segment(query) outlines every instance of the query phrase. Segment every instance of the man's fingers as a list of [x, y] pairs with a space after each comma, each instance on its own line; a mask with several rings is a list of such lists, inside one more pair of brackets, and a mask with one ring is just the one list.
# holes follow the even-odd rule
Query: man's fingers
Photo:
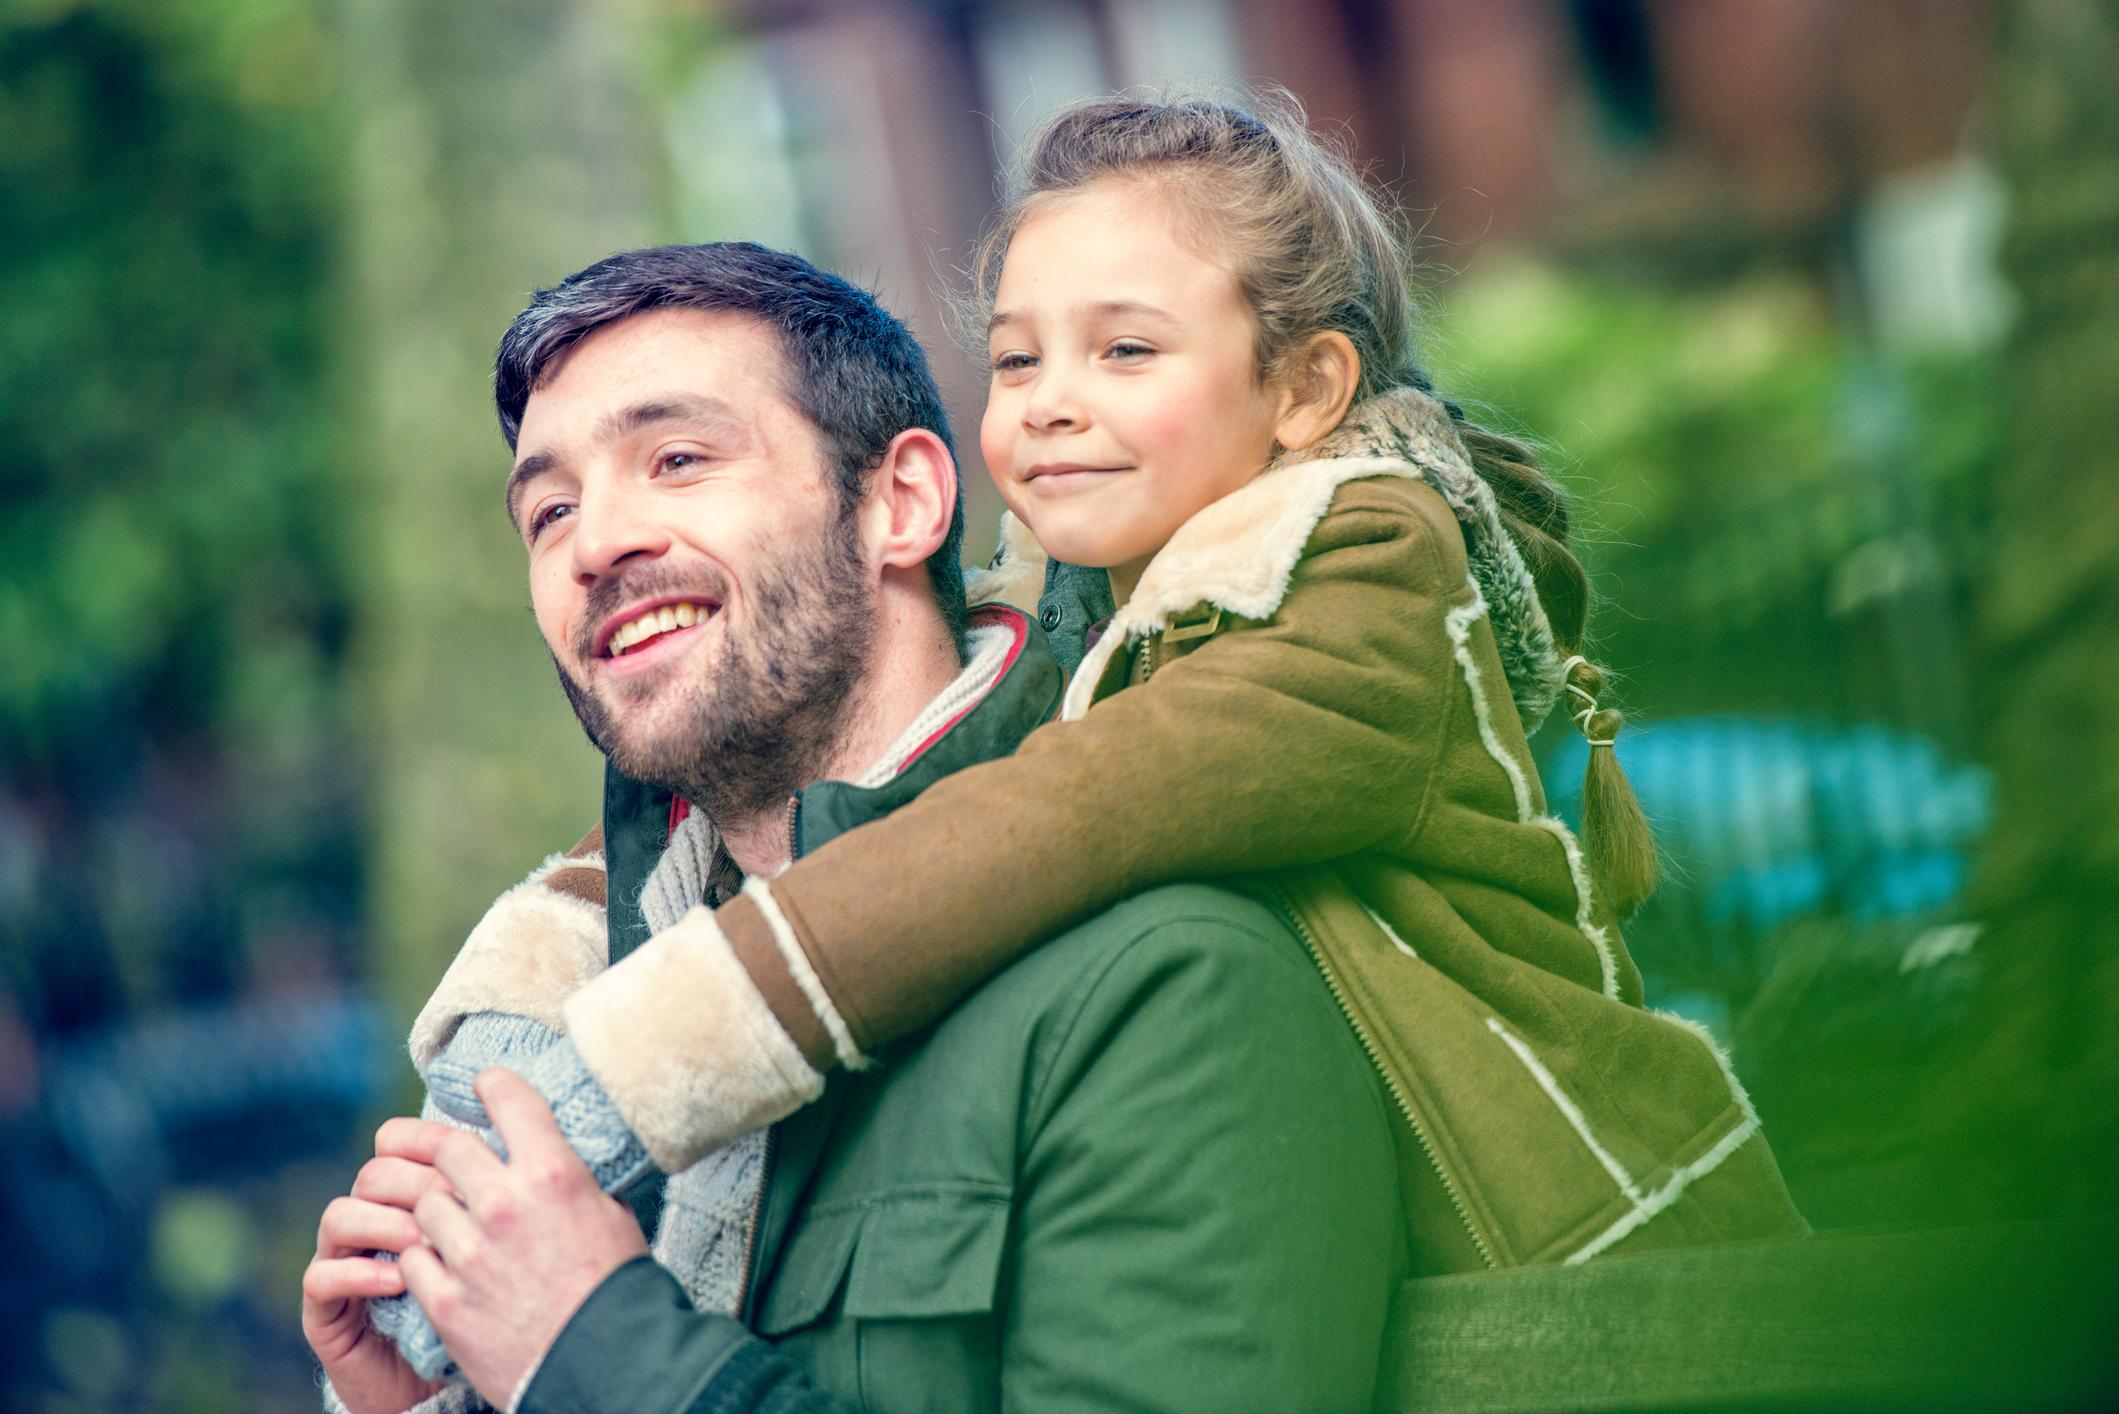
[[376, 1299], [396, 1295], [404, 1289], [403, 1277], [396, 1264], [365, 1257], [316, 1258], [305, 1270], [302, 1284], [304, 1296], [317, 1304], [356, 1299]]
[[410, 1117], [396, 1117], [384, 1122], [377, 1132], [375, 1144], [377, 1157], [399, 1157], [431, 1165], [436, 1147], [447, 1134], [460, 1132], [451, 1126]]
[[431, 1165], [397, 1157], [378, 1157], [367, 1162], [358, 1173], [352, 1188], [353, 1197], [410, 1210], [427, 1189], [436, 1185], [447, 1186], [447, 1180]]
[[399, 1260], [405, 1288], [438, 1328], [461, 1311], [462, 1283], [447, 1270], [441, 1257], [429, 1246], [421, 1244], [408, 1249]]
[[317, 1252], [318, 1258], [331, 1259], [376, 1250], [398, 1252], [420, 1240], [422, 1231], [412, 1215], [403, 1209], [348, 1196], [335, 1199], [326, 1207], [319, 1226]]
[[504, 1172], [505, 1165], [484, 1140], [466, 1131], [454, 1130], [435, 1145], [433, 1169], [444, 1181], [444, 1186], [461, 1196], [466, 1204], [472, 1204], [478, 1191]]
[[450, 1266], [462, 1266], [475, 1259], [480, 1245], [478, 1224], [461, 1203], [438, 1192], [431, 1191], [418, 1201], [412, 1213], [425, 1240], [405, 1249], [406, 1256], [421, 1245], [433, 1248]]
[[546, 1156], [556, 1149], [571, 1153], [546, 1101], [527, 1081], [507, 1069], [492, 1067], [480, 1073], [473, 1085], [511, 1156]]

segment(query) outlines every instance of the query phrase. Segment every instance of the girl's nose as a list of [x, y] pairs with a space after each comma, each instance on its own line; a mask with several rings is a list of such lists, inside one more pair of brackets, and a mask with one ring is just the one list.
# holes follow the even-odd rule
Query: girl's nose
[[1025, 401], [1024, 420], [1027, 427], [1037, 431], [1068, 430], [1078, 426], [1084, 417], [1072, 380], [1048, 364], [1039, 374]]

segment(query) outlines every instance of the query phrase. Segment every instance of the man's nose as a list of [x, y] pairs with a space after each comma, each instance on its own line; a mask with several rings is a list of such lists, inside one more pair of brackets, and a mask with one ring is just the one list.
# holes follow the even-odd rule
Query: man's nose
[[636, 489], [613, 486], [593, 495], [584, 495], [575, 513], [576, 520], [571, 540], [574, 578], [586, 588], [617, 573], [632, 559], [652, 560], [664, 555], [670, 547], [670, 535], [656, 514], [652, 496]]

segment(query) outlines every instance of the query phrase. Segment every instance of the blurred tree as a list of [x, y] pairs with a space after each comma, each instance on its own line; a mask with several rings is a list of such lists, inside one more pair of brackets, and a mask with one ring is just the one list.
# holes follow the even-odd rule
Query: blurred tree
[[630, 75], [647, 70], [648, 18], [629, 0], [381, 0], [341, 7], [345, 64], [355, 116], [347, 183], [351, 275], [339, 345], [355, 413], [348, 440], [357, 492], [342, 547], [361, 609], [362, 718], [376, 767], [372, 820], [374, 936], [389, 997], [414, 1008], [491, 897], [548, 852], [568, 846], [598, 817], [600, 759], [585, 745], [556, 686], [528, 611], [525, 560], [500, 505], [508, 452], [497, 434], [490, 389], [491, 352], [530, 292], [614, 250], [658, 237], [660, 146]]
[[207, 996], [349, 951], [358, 913], [357, 766], [341, 695], [348, 616], [334, 533], [342, 507], [324, 378], [318, 274], [336, 259], [326, 165], [336, 115], [312, 80], [330, 61], [308, 3], [165, 6], [139, 3], [25, 6], [0, 12], [0, 341], [0, 681], [0, 990], [45, 1033], [107, 1021], [140, 1006]]
[[1997, 776], [1997, 815], [1978, 895], [1986, 926], [1977, 1031], [1943, 1074], [1936, 1098], [1968, 1214], [2016, 1215], [2051, 1207], [2110, 1207], [2110, 1176], [2119, 1170], [2119, 958], [2110, 941], [2119, 912], [2119, 696], [2112, 689], [2119, 634], [2119, 456], [2109, 406], [2119, 371], [2119, 187], [2111, 167], [2119, 136], [2119, 11], [2065, 0], [2025, 0], [2006, 8], [1998, 78], [2000, 155], [2012, 194], [2011, 233], [2004, 259], [2022, 306], [1998, 391], [2008, 406], [2010, 434], [1996, 489], [1994, 552], [1983, 598], [1982, 715]]

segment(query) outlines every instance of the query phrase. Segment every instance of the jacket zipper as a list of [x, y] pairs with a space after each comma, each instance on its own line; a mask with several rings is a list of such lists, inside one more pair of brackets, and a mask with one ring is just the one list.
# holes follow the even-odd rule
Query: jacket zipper
[[[765, 1199], [771, 1183], [776, 1135], [776, 1126], [766, 1128], [758, 1183], [755, 1188], [745, 1231], [743, 1276], [739, 1287], [734, 1313], [737, 1319], [748, 1322], [747, 1304], [753, 1284], [758, 1257], [757, 1245]], [[788, 857], [790, 862], [798, 856], [798, 834], [799, 794], [789, 798], [786, 814]]]
[[1355, 1015], [1336, 976], [1326, 960], [1316, 938], [1301, 917], [1290, 896], [1282, 889], [1275, 887], [1270, 892], [1312, 958], [1335, 1001], [1407, 1123], [1477, 1253], [1489, 1269], [1498, 1266], [1488, 1246], [1472, 1224], [1457, 1187], [1439, 1161], [1432, 1144], [1407, 1097], [1383, 1063], [1379, 1051], [1366, 1027]]
[[1138, 663], [1139, 669], [1136, 684], [1144, 684], [1152, 677], [1158, 666], [1156, 650], [1162, 636], [1158, 633], [1149, 636], [1143, 640], [1139, 653]]
[[747, 1305], [752, 1287], [758, 1258], [757, 1243], [765, 1198], [771, 1181], [775, 1144], [775, 1130], [769, 1126], [765, 1132], [764, 1147], [759, 1176], [746, 1226], [743, 1274], [736, 1300], [734, 1316], [749, 1325]]

